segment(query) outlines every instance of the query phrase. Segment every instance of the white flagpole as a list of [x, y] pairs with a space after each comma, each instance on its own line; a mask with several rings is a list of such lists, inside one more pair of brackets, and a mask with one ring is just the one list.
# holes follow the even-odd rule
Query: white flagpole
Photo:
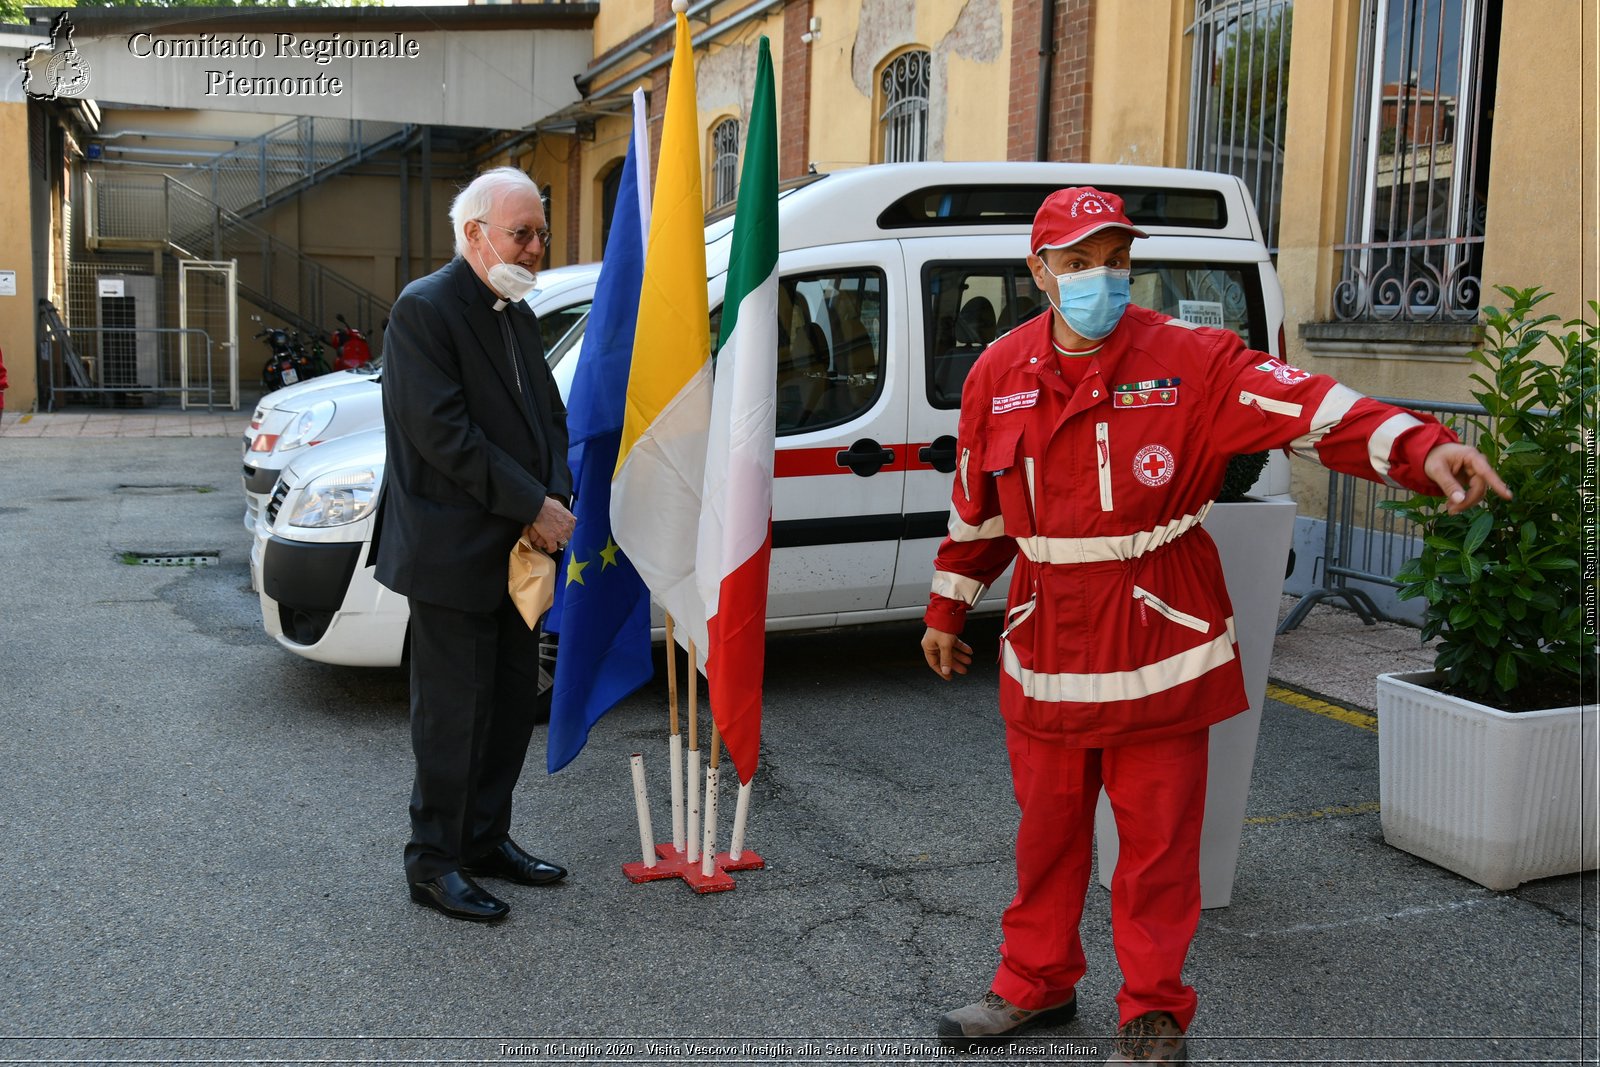
[[697, 788], [701, 771], [701, 754], [698, 748], [697, 728], [698, 712], [698, 670], [694, 643], [691, 638], [687, 643], [688, 663], [688, 684], [686, 708], [688, 714], [689, 762], [687, 786], [688, 812], [685, 859], [691, 863], [699, 859], [700, 809], [700, 796]]
[[701, 872], [704, 877], [712, 877], [716, 871], [717, 795], [720, 772], [719, 766], [721, 745], [718, 729], [713, 718], [710, 761], [706, 776], [705, 821]]
[[665, 618], [669, 711], [669, 763], [673, 845], [680, 854], [685, 850], [685, 805], [683, 775], [683, 752], [678, 700], [676, 647], [673, 631], [673, 620], [669, 613]]
[[750, 782], [741, 783], [738, 793], [729, 849], [729, 859], [736, 862], [742, 857], [748, 818], [748, 814], [753, 778]]
[[630, 756], [630, 761], [643, 865], [647, 868], [655, 868], [657, 861], [654, 846], [654, 833], [648, 804], [646, 780], [642, 754], [635, 753]]

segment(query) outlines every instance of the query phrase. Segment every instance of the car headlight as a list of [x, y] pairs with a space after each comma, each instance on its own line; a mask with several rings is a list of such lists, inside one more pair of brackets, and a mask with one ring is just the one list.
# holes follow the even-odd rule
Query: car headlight
[[331, 401], [320, 401], [305, 410], [292, 422], [288, 430], [280, 436], [278, 443], [278, 451], [285, 451], [311, 444], [319, 443], [318, 436], [324, 432], [331, 423], [336, 412], [336, 405]]
[[305, 528], [326, 528], [355, 522], [366, 516], [372, 509], [381, 479], [381, 468], [367, 468], [326, 475], [311, 482], [300, 496], [287, 520], [288, 525]]

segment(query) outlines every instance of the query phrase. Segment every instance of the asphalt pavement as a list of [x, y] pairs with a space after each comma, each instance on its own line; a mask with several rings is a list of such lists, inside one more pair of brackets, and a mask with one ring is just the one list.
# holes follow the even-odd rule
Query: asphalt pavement
[[[512, 918], [492, 928], [454, 922], [409, 902], [400, 865], [411, 771], [404, 672], [327, 667], [287, 654], [264, 635], [249, 581], [239, 468], [239, 415], [173, 435], [70, 432], [8, 414], [0, 425], [0, 834], [10, 861], [0, 898], [0, 1062], [901, 1062], [941, 1057], [931, 1037], [935, 1016], [982, 993], [995, 967], [999, 915], [1014, 891], [1011, 851], [1016, 818], [996, 704], [993, 621], [973, 626], [979, 665], [968, 679], [943, 685], [922, 666], [915, 624], [771, 638], [764, 736], [749, 838], [767, 868], [737, 875], [734, 892], [698, 896], [679, 881], [633, 885], [619, 868], [638, 854], [627, 754], [646, 753], [659, 837], [666, 829], [665, 685], [652, 686], [612, 711], [568, 770], [546, 776], [539, 733], [519, 792], [514, 837], [574, 872], [556, 888], [502, 887]], [[1414, 630], [1362, 628], [1337, 607], [1321, 606], [1276, 651], [1231, 906], [1204, 913], [1186, 974], [1201, 994], [1190, 1056], [1210, 1063], [1587, 1063], [1597, 1061], [1597, 885], [1593, 872], [1493, 892], [1384, 844], [1378, 817], [1377, 735], [1364, 720], [1361, 682], [1417, 653]], [[1103, 1063], [1116, 1022], [1108, 894], [1094, 886], [1082, 926], [1090, 962], [1075, 1022], [979, 1058]], [[138, 566], [138, 554], [214, 555], [214, 565]]]

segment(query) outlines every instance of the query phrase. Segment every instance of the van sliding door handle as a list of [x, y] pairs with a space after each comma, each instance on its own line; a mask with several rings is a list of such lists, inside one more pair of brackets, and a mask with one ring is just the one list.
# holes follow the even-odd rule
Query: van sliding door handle
[[918, 451], [918, 459], [941, 473], [953, 473], [956, 468], [956, 438], [951, 435], [942, 435]]
[[836, 453], [836, 464], [841, 467], [849, 467], [858, 476], [869, 477], [879, 472], [883, 467], [893, 463], [895, 459], [894, 452], [871, 439], [862, 439], [857, 441], [847, 450], [842, 450]]

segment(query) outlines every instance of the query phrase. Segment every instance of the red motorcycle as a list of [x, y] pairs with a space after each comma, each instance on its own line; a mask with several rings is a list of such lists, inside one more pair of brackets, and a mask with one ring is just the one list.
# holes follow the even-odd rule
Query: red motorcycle
[[333, 370], [353, 370], [364, 366], [372, 359], [369, 345], [363, 334], [347, 322], [341, 313], [335, 316], [341, 327], [330, 334], [329, 340], [335, 352]]

